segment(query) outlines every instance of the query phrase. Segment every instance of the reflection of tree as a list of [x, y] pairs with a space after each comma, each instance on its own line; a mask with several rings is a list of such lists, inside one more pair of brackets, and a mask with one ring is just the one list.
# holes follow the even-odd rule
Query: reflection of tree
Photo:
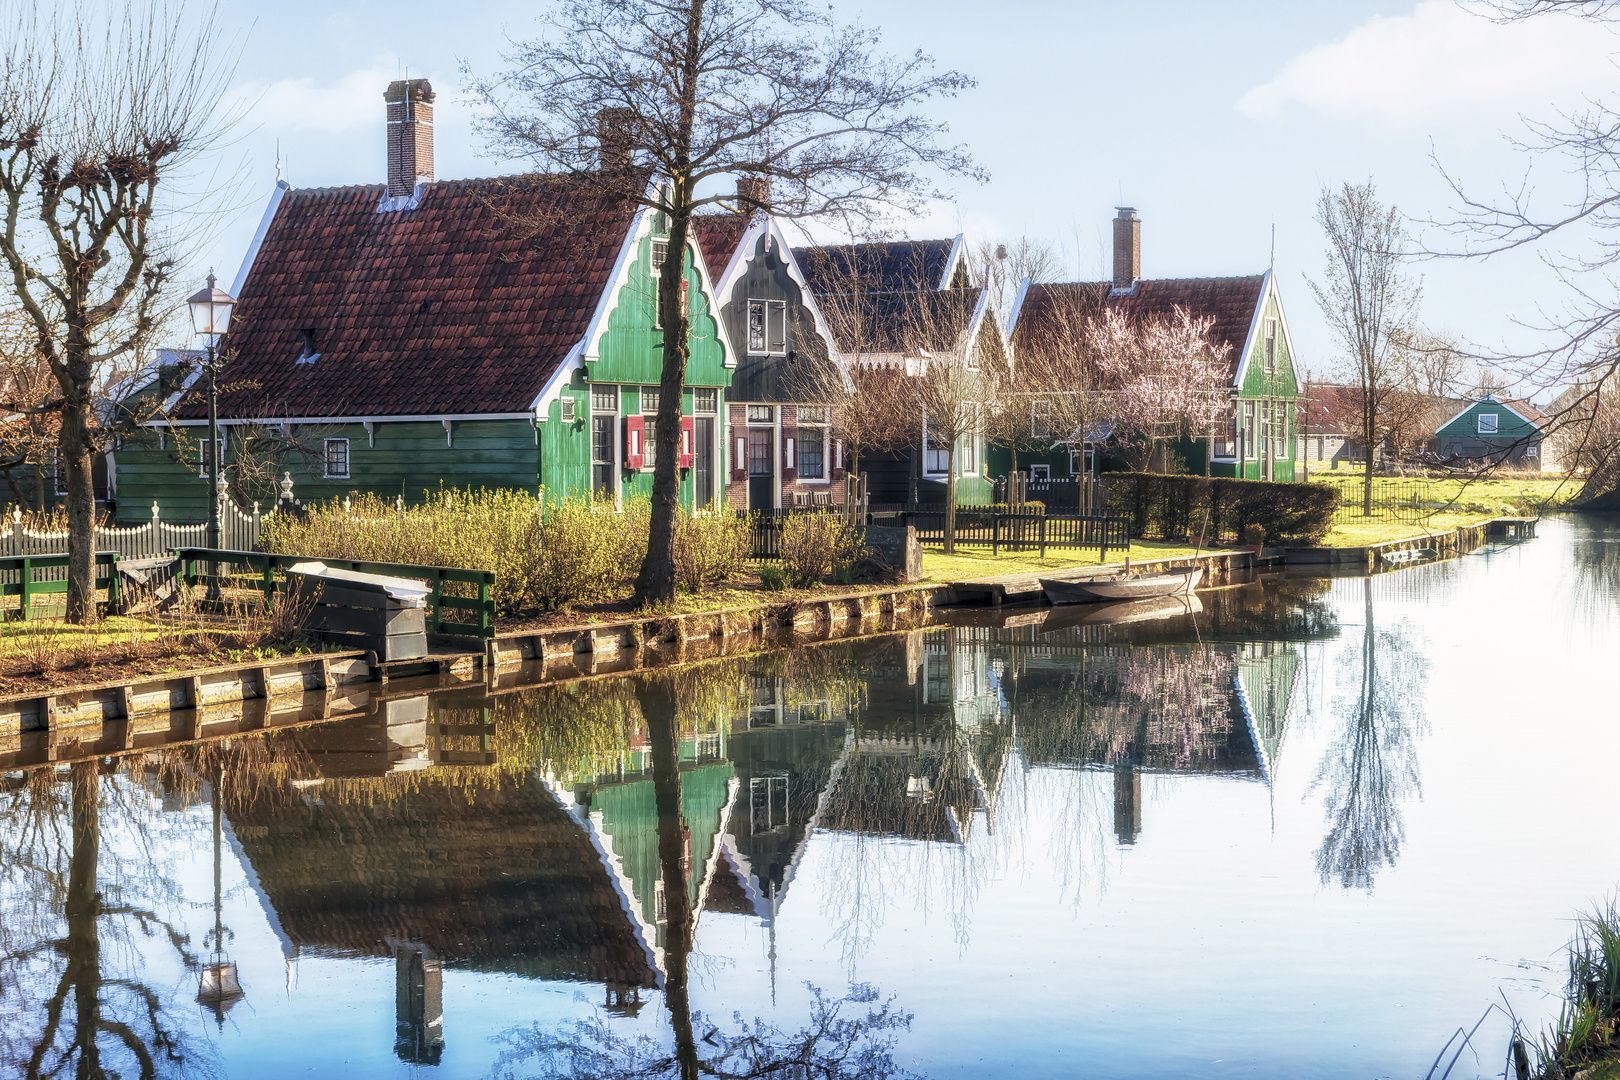
[[[31, 912], [17, 910], [20, 897], [9, 887], [0, 892], [8, 906], [0, 941], [0, 998], [7, 1003], [0, 1063], [29, 1077], [178, 1074], [192, 1063], [178, 1025], [168, 1011], [168, 990], [145, 981], [139, 971], [107, 971], [104, 935], [121, 943], [133, 928], [146, 937], [164, 937], [189, 969], [197, 965], [184, 933], [150, 907], [131, 903], [130, 884], [142, 882], [142, 874], [109, 873], [107, 880], [121, 882], [103, 889], [99, 864], [102, 851], [102, 780], [94, 762], [72, 764], [63, 805], [62, 786], [41, 773], [0, 814], [6, 886], [20, 886], [39, 905]], [[130, 822], [135, 815], [127, 805], [121, 818]]]
[[1375, 629], [1371, 578], [1364, 579], [1365, 619], [1361, 645], [1348, 651], [1341, 660], [1341, 684], [1354, 680], [1353, 692], [1334, 698], [1343, 726], [1325, 754], [1312, 787], [1327, 785], [1325, 809], [1331, 826], [1316, 853], [1316, 866], [1324, 884], [1336, 878], [1343, 887], [1371, 888], [1377, 870], [1396, 861], [1405, 834], [1399, 804], [1411, 794], [1421, 794], [1415, 739], [1424, 722], [1421, 689], [1427, 666], [1404, 624], [1393, 631]]
[[[687, 822], [683, 821], [677, 721], [695, 696], [693, 686], [677, 687], [677, 675], [654, 674], [635, 679], [635, 695], [648, 730], [657, 814], [658, 852], [666, 916], [664, 997], [673, 1036], [673, 1047], [649, 1035], [624, 1036], [601, 1014], [551, 1032], [538, 1027], [510, 1032], [498, 1066], [505, 1076], [527, 1064], [538, 1077], [676, 1078], [694, 1080], [700, 1075], [723, 1078], [812, 1076], [829, 1080], [910, 1076], [893, 1062], [894, 1031], [909, 1027], [911, 1016], [896, 1011], [890, 1001], [879, 1004], [870, 989], [858, 988], [845, 998], [829, 1001], [814, 989], [810, 1023], [795, 1032], [783, 1032], [762, 1021], [735, 1020], [736, 1030], [723, 1030], [690, 1005], [688, 974], [697, 923], [687, 888]], [[851, 1005], [866, 1005], [865, 1015], [845, 1015]]]

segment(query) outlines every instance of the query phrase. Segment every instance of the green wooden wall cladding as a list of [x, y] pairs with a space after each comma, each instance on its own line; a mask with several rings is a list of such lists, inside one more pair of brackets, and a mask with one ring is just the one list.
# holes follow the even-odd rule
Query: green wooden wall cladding
[[[314, 460], [289, 453], [276, 467], [293, 475], [295, 496], [306, 504], [342, 497], [351, 492], [368, 492], [387, 497], [403, 495], [408, 503], [420, 500], [424, 490], [451, 487], [513, 488], [534, 491], [538, 489], [544, 447], [537, 444], [535, 425], [526, 420], [453, 420], [449, 446], [444, 425], [436, 421], [380, 422], [373, 423], [374, 441], [360, 423], [294, 425], [294, 436], [314, 453]], [[202, 521], [207, 515], [207, 482], [200, 474], [198, 451], [203, 429], [187, 428], [189, 452], [184, 462], [177, 460], [175, 436], [167, 435], [160, 450], [156, 438], [126, 441], [116, 453], [119, 520], [146, 520], [155, 501], [168, 519]], [[349, 477], [325, 477], [321, 454], [327, 439], [348, 439]], [[236, 456], [233, 439], [228, 439], [223, 460], [228, 473]], [[274, 488], [249, 493], [268, 510]]]
[[[651, 236], [639, 239], [637, 249], [597, 347], [597, 360], [586, 362], [590, 381], [656, 385], [661, 379], [664, 331], [656, 326], [656, 279], [651, 265]], [[732, 377], [712, 307], [712, 298], [705, 292], [689, 246], [685, 259], [688, 298], [690, 352], [685, 383], [700, 386], [729, 386]]]
[[[1298, 396], [1298, 381], [1286, 336], [1283, 332], [1281, 310], [1275, 295], [1270, 295], [1267, 299], [1240, 392], [1241, 397], [1255, 398], [1274, 397], [1292, 399]], [[1268, 371], [1266, 363], [1266, 322], [1269, 318], [1277, 321], [1277, 360], [1274, 371]]]
[[[1521, 417], [1510, 408], [1493, 399], [1487, 399], [1475, 403], [1464, 412], [1437, 431], [1437, 437], [1515, 440], [1538, 434], [1539, 429]], [[1496, 414], [1497, 431], [1493, 433], [1481, 433], [1479, 429], [1479, 416]]]

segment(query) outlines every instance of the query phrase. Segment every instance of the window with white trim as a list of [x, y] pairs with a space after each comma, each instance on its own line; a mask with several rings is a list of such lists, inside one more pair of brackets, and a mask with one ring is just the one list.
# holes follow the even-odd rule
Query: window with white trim
[[976, 433], [970, 433], [962, 438], [959, 451], [959, 468], [960, 474], [975, 474], [978, 470], [978, 438]]
[[751, 355], [785, 356], [787, 352], [786, 335], [786, 300], [749, 299], [748, 303], [747, 336], [747, 351]]
[[1477, 419], [1477, 432], [1482, 435], [1496, 435], [1499, 430], [1499, 416], [1495, 413], [1479, 413]]
[[1256, 401], [1245, 401], [1243, 404], [1244, 414], [1243, 447], [1244, 458], [1251, 460], [1258, 458]]
[[1269, 374], [1275, 372], [1277, 367], [1277, 355], [1278, 319], [1265, 319], [1264, 357], [1265, 369]]
[[718, 393], [716, 388], [710, 387], [693, 388], [693, 400], [694, 412], [700, 414], [715, 414], [718, 410]]
[[1527, 458], [1539, 458], [1539, 444], [1532, 443], [1525, 446], [1524, 456]]
[[651, 264], [651, 276], [656, 279], [659, 275], [667, 257], [668, 241], [654, 238], [651, 242], [650, 260]]
[[1028, 469], [1029, 479], [1033, 481], [1048, 481], [1050, 478], [1050, 466], [1047, 464], [1031, 464]]
[[1051, 422], [1052, 405], [1050, 401], [1038, 401], [1031, 402], [1031, 437], [1037, 439], [1052, 438]]
[[932, 474], [944, 474], [949, 471], [950, 445], [948, 440], [938, 438], [930, 431], [927, 436], [927, 444], [925, 454], [925, 472]]
[[338, 438], [324, 440], [324, 478], [346, 479], [350, 477], [349, 442], [348, 438]]
[[746, 419], [749, 424], [767, 424], [774, 422], [774, 408], [769, 405], [761, 405], [751, 404], [746, 407]]
[[[210, 476], [210, 468], [211, 460], [209, 452], [209, 440], [205, 437], [199, 440], [199, 476], [206, 479]], [[216, 444], [220, 461], [223, 467], [225, 444], [224, 438], [220, 438]]]
[[596, 412], [608, 412], [617, 413], [619, 408], [618, 386], [592, 383], [590, 390], [592, 410]]
[[642, 386], [640, 390], [640, 409], [643, 416], [642, 453], [642, 470], [651, 470], [656, 468], [658, 412], [660, 404], [660, 387]]
[[796, 461], [797, 477], [802, 480], [820, 480], [826, 477], [826, 449], [828, 444], [827, 411], [825, 407], [801, 406], [797, 410], [797, 438]]

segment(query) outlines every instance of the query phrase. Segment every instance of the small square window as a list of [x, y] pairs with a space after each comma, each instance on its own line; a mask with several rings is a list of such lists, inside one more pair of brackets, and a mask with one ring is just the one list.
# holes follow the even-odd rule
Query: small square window
[[699, 413], [713, 414], [717, 412], [718, 402], [718, 389], [712, 388], [694, 388], [693, 393], [694, 412]]
[[1498, 434], [1498, 414], [1492, 413], [1480, 413], [1478, 417], [1478, 425], [1477, 429], [1479, 434]]
[[597, 384], [591, 384], [591, 406], [593, 411], [602, 412], [617, 412], [619, 407], [618, 386]]
[[325, 468], [324, 477], [329, 478], [350, 478], [349, 450], [349, 439], [326, 439], [325, 444]]
[[1539, 458], [1539, 446], [1533, 443], [1527, 445], [1524, 452], [1525, 458]]
[[754, 424], [767, 424], [774, 422], [774, 408], [769, 405], [747, 405], [747, 422]]
[[[211, 470], [211, 457], [209, 453], [209, 441], [205, 437], [199, 440], [199, 477], [209, 478]], [[222, 437], [217, 443], [218, 456], [222, 466], [224, 461], [225, 441]]]

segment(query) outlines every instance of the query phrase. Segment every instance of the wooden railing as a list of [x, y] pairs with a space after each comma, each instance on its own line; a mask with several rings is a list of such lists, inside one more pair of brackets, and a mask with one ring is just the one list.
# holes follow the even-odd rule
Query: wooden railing
[[[68, 590], [67, 571], [69, 555], [61, 553], [48, 554], [0, 556], [0, 597], [20, 596], [19, 606], [14, 609], [7, 606], [0, 614], [0, 618], [26, 620], [34, 617], [34, 600], [43, 595], [66, 594]], [[102, 606], [103, 613], [115, 611], [119, 606], [118, 552], [103, 551], [95, 553], [94, 564], [98, 571], [94, 583], [96, 590], [107, 590], [107, 599]], [[41, 570], [47, 575], [43, 578], [35, 577]]]
[[[958, 506], [955, 518], [954, 545], [989, 546], [994, 555], [1004, 550], [1038, 550], [1043, 558], [1048, 549], [1097, 549], [1105, 558], [1107, 550], [1128, 548], [1128, 519], [1104, 514], [1005, 513], [970, 506]], [[945, 537], [946, 509], [939, 505], [875, 504], [868, 504], [863, 523], [875, 526], [915, 527], [919, 543], [942, 544]], [[786, 519], [799, 514], [841, 512], [841, 508], [796, 507], [750, 512], [753, 558], [763, 560], [779, 559], [781, 532]]]
[[[298, 563], [318, 561], [329, 567], [422, 581], [430, 587], [427, 633], [471, 636], [487, 640], [494, 637], [494, 602], [490, 593], [497, 579], [494, 572], [486, 571], [275, 554], [249, 551], [179, 548], [175, 553], [182, 563], [181, 578], [189, 588], [214, 586], [259, 591], [268, 602], [285, 584], [285, 570]], [[445, 591], [445, 586], [459, 583], [476, 587], [476, 597], [459, 596]]]

